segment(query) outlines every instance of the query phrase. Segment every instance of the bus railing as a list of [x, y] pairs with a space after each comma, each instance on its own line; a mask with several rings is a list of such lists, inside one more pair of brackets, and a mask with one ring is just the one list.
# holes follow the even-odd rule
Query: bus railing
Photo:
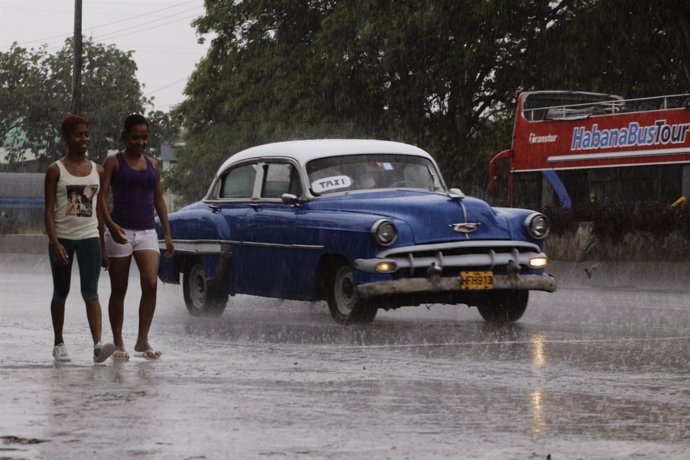
[[622, 99], [551, 106], [537, 107], [522, 110], [523, 116], [529, 121], [558, 120], [566, 120], [587, 118], [591, 116], [643, 112], [673, 109], [690, 108], [690, 93], [682, 94], [630, 99]]

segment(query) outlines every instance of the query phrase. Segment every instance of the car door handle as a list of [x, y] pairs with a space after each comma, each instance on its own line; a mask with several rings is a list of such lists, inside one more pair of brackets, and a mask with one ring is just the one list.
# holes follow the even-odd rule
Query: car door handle
[[216, 205], [208, 204], [210, 205], [207, 205], [211, 210], [214, 213], [219, 213], [221, 210], [220, 206]]

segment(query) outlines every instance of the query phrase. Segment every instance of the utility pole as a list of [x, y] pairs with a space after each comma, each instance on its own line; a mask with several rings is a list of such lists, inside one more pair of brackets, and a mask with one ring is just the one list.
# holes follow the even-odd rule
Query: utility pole
[[79, 114], [81, 109], [81, 79], [82, 57], [82, 0], [75, 0], [74, 28], [73, 43], [73, 68], [72, 91], [72, 114]]

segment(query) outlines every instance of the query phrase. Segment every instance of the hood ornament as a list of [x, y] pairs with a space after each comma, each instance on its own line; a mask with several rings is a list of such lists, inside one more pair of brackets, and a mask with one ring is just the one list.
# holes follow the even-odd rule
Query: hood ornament
[[455, 224], [450, 224], [450, 226], [455, 232], [468, 234], [466, 233], [471, 233], [477, 230], [480, 224], [478, 223], [453, 223]]

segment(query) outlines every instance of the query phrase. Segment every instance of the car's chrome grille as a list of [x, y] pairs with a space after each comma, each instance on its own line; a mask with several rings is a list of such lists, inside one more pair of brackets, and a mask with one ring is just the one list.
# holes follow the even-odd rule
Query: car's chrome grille
[[[398, 271], [402, 270], [413, 276], [424, 275], [432, 266], [447, 272], [456, 272], [463, 268], [474, 269], [486, 269], [502, 271], [510, 262], [527, 268], [530, 259], [543, 254], [541, 250], [537, 245], [525, 242], [513, 241], [470, 241], [401, 247], [388, 249], [377, 254], [376, 260], [386, 260], [395, 262]], [[358, 268], [368, 271], [369, 265], [376, 262], [371, 259], [365, 260], [359, 259], [357, 262]]]
[[473, 240], [469, 241], [461, 241], [445, 243], [428, 244], [424, 244], [391, 248], [377, 253], [377, 258], [386, 258], [395, 257], [400, 254], [435, 254], [440, 251], [449, 255], [458, 254], [485, 253], [491, 250], [497, 253], [512, 252], [514, 248], [521, 252], [541, 252], [539, 247], [535, 244], [521, 241], [503, 240]]

